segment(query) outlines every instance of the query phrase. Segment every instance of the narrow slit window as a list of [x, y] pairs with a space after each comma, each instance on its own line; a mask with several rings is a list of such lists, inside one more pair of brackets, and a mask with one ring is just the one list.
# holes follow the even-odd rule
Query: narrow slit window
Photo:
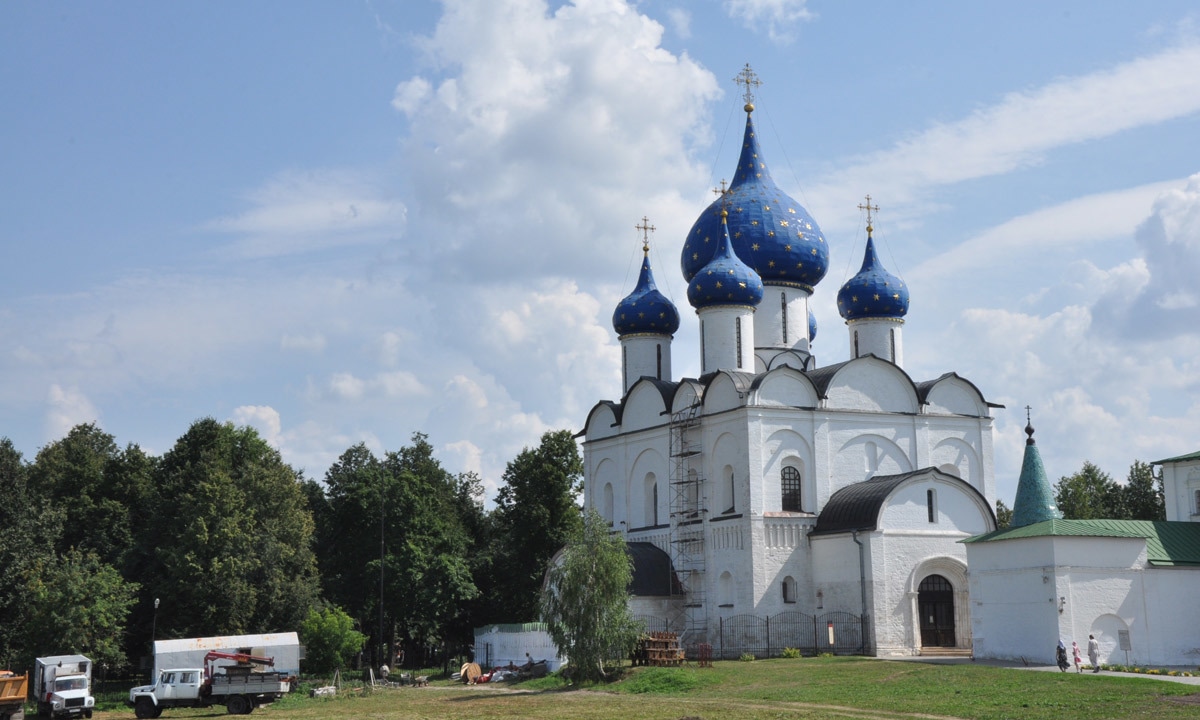
[[935, 490], [931, 489], [927, 489], [927, 514], [929, 523], [935, 523], [937, 518], [936, 501], [936, 497]]

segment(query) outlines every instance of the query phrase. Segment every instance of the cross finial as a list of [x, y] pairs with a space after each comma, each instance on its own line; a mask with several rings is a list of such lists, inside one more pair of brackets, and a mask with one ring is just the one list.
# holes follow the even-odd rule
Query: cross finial
[[1027, 417], [1027, 424], [1024, 432], [1027, 434], [1027, 445], [1033, 445], [1036, 443], [1033, 439], [1034, 429], [1031, 423], [1031, 406], [1025, 406]]
[[648, 246], [649, 242], [648, 237], [649, 233], [655, 231], [655, 226], [649, 224], [647, 215], [642, 217], [641, 224], [635, 225], [635, 229], [642, 231], [643, 237], [643, 251], [648, 254], [649, 247]]
[[873, 231], [873, 213], [879, 211], [878, 205], [871, 205], [871, 197], [869, 194], [865, 196], [866, 204], [860, 204], [856, 207], [861, 210], [865, 210], [867, 214], [867, 230], [869, 237]]
[[719, 196], [723, 196], [728, 193], [727, 181], [723, 178], [720, 182], [720, 188], [715, 188], [711, 191]]
[[743, 95], [746, 105], [746, 112], [753, 111], [754, 89], [762, 84], [748, 62], [741, 71], [734, 79], [734, 82], [745, 87]]
[[1031, 424], [1031, 406], [1027, 405], [1028, 406], [1025, 406], [1027, 417], [1027, 424]]

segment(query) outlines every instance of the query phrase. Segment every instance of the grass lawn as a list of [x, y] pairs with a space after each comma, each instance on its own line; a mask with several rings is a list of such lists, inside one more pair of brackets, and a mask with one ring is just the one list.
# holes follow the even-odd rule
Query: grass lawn
[[[838, 657], [717, 662], [712, 669], [635, 669], [619, 682], [583, 689], [564, 687], [555, 677], [517, 684], [468, 686], [437, 680], [427, 688], [397, 688], [335, 698], [313, 699], [297, 694], [253, 714], [263, 720], [313, 720], [322, 718], [413, 719], [565, 718], [583, 720], [675, 720], [686, 717], [713, 720], [720, 718], [861, 718], [869, 720], [904, 718], [944, 718], [1058, 720], [1081, 718], [1095, 720], [1151, 717], [1160, 720], [1200, 718], [1200, 687], [1148, 679], [1085, 674], [1038, 672], [967, 664], [943, 665]], [[167, 710], [162, 718], [224, 717], [223, 707], [206, 710]], [[132, 710], [97, 712], [95, 719], [133, 718]]]

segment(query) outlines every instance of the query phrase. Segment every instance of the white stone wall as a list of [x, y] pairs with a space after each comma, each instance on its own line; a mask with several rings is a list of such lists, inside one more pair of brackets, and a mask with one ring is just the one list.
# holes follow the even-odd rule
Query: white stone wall
[[[1100, 663], [1133, 664], [1148, 666], [1195, 666], [1200, 658], [1200, 605], [1192, 600], [1200, 595], [1200, 568], [1151, 567], [1146, 561], [1145, 540], [1125, 538], [1044, 537], [967, 545], [970, 562], [976, 658], [1025, 659], [1031, 662], [1051, 664], [1059, 637], [1069, 646], [1073, 639], [1086, 652], [1088, 634], [1095, 634], [1100, 645]], [[1129, 655], [1118, 646], [1121, 631], [1129, 632]]]
[[671, 360], [671, 336], [653, 334], [624, 335], [621, 339], [623, 364], [624, 389], [626, 393], [643, 376], [668, 380], [672, 379]]
[[881, 359], [893, 362], [897, 365], [903, 367], [902, 320], [884, 319], [861, 319], [847, 322], [850, 338], [851, 353], [853, 357], [863, 357], [867, 355], [873, 355]]
[[[809, 292], [798, 288], [766, 284], [762, 300], [756, 309], [754, 343], [757, 348], [784, 348], [808, 351], [810, 344], [808, 318], [808, 310]], [[784, 320], [786, 307], [786, 329]]]
[[[702, 372], [707, 373], [722, 370], [755, 372], [754, 341], [754, 308], [749, 306], [716, 306], [699, 310], [702, 351]], [[740, 322], [740, 336], [736, 330]]]
[[1200, 459], [1179, 463], [1170, 463], [1162, 465], [1166, 519], [1171, 521], [1194, 522], [1200, 521], [1200, 498], [1196, 497], [1200, 490]]

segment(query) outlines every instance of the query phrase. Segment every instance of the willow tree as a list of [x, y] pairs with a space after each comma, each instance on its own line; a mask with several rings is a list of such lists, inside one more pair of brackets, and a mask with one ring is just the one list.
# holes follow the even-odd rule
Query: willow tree
[[568, 658], [577, 679], [584, 680], [602, 680], [606, 678], [605, 660], [626, 656], [636, 642], [640, 628], [628, 611], [629, 586], [632, 576], [632, 562], [625, 550], [625, 540], [618, 534], [612, 534], [606, 521], [595, 511], [588, 511], [580, 528], [549, 567], [541, 596], [541, 615], [555, 644]]

